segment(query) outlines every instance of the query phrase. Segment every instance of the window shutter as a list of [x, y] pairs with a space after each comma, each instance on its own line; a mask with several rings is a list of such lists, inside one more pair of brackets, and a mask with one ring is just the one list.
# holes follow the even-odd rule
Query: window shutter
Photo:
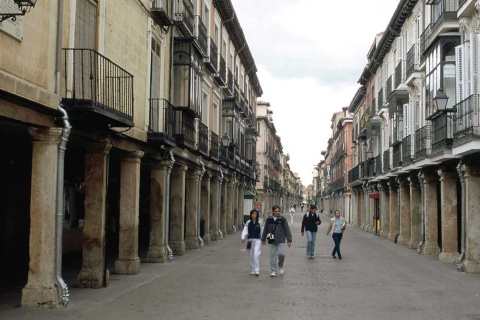
[[456, 91], [457, 103], [463, 100], [463, 57], [464, 45], [460, 45], [455, 48], [456, 70], [457, 79], [456, 84]]

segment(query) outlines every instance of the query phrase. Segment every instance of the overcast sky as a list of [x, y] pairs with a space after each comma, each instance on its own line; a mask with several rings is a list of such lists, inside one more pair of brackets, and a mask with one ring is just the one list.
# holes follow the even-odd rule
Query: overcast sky
[[289, 154], [291, 171], [298, 173], [305, 186], [312, 183], [312, 172], [315, 165], [323, 158], [320, 153], [327, 148], [327, 143], [331, 135], [331, 119], [334, 113], [349, 105], [359, 86], [358, 81], [367, 61], [366, 56], [374, 40], [376, 34], [385, 30], [398, 4], [399, 0], [258, 0], [231, 0], [243, 30], [258, 70], [257, 75], [263, 90], [263, 95], [260, 100], [270, 102], [274, 123], [283, 145], [283, 152]]

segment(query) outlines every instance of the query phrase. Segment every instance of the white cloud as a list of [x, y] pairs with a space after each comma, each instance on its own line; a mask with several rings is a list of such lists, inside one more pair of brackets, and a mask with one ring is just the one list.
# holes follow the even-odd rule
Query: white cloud
[[258, 69], [258, 77], [264, 93], [261, 100], [270, 102], [273, 112], [273, 119], [285, 153], [290, 153], [290, 166], [293, 172], [298, 172], [304, 185], [311, 184], [313, 167], [323, 158], [319, 152], [327, 147], [328, 139], [331, 135], [331, 119], [334, 113], [349, 105], [358, 87], [357, 82], [366, 63], [366, 55], [372, 44], [376, 34], [385, 30], [400, 0], [344, 0], [340, 1], [298, 0], [232, 0], [236, 12]]

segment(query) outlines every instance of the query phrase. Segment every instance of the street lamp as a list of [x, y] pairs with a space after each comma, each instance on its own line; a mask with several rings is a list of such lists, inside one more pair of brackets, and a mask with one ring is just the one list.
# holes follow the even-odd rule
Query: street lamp
[[231, 139], [230, 138], [226, 132], [225, 132], [222, 137], [221, 139], [222, 143], [222, 144], [224, 147], [228, 147], [230, 144]]
[[21, 12], [13, 13], [0, 13], [0, 22], [1, 22], [7, 19], [11, 18], [12, 21], [16, 21], [16, 17], [25, 15], [28, 12], [36, 5], [37, 0], [13, 0], [13, 1], [18, 7], [20, 11]]
[[433, 102], [436, 109], [436, 110], [442, 112], [449, 111], [451, 111], [446, 109], [449, 97], [444, 93], [443, 89], [439, 88], [441, 89], [438, 89], [434, 98], [433, 97]]

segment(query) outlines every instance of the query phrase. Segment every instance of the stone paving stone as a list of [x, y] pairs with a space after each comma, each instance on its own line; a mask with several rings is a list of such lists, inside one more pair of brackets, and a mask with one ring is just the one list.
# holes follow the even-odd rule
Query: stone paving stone
[[323, 215], [316, 242], [316, 259], [305, 258], [306, 237], [301, 237], [300, 230], [301, 213], [297, 213], [292, 228], [294, 243], [287, 250], [284, 276], [269, 277], [268, 246], [263, 246], [260, 261], [260, 277], [251, 276], [245, 245], [241, 243], [239, 232], [219, 241], [212, 242], [202, 250], [188, 250], [184, 256], [175, 256], [173, 262], [168, 264], [141, 264], [142, 273], [138, 275], [111, 275], [111, 285], [104, 289], [72, 289], [71, 302], [68, 307], [54, 310], [36, 310], [20, 308], [0, 311], [0, 319], [92, 319], [111, 320], [134, 319], [206, 319], [210, 320], [263, 319], [370, 319], [402, 319], [480, 319], [480, 275], [468, 274], [457, 272], [455, 266], [440, 263], [437, 257], [419, 256], [416, 251], [348, 225], [342, 241], [342, 260], [332, 258], [333, 239], [325, 234], [329, 219]]

